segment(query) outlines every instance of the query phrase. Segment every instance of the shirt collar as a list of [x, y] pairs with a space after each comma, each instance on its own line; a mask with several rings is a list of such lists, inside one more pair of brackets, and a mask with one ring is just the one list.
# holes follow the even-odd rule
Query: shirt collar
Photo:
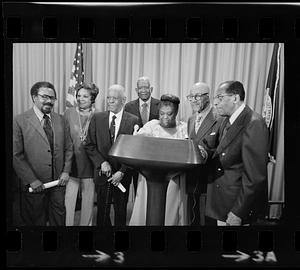
[[244, 109], [245, 107], [245, 103], [242, 103], [231, 116], [229, 119], [230, 124], [232, 125], [234, 122], [238, 117]]
[[120, 119], [122, 116], [124, 109], [123, 107], [121, 110], [121, 111], [116, 114], [110, 111], [110, 113], [109, 117], [113, 117], [111, 116], [115, 115], [117, 119]]
[[[34, 103], [33, 108], [33, 109], [38, 118], [40, 122], [43, 120], [44, 113], [41, 112], [39, 108], [38, 110], [38, 108]], [[49, 117], [51, 121], [51, 114], [50, 113], [46, 115], [50, 116]]]
[[202, 111], [201, 112], [197, 112], [197, 116], [201, 117], [201, 119], [204, 119], [207, 115], [212, 107], [210, 103], [209, 107], [208, 105], [207, 108], [206, 108]]
[[151, 97], [145, 102], [144, 101], [139, 98], [139, 107], [142, 108], [142, 105], [145, 103], [148, 105], [148, 109], [150, 107]]

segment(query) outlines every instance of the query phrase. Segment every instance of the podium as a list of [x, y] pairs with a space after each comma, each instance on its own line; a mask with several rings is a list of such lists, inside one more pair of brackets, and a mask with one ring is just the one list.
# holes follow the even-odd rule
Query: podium
[[164, 226], [165, 214], [166, 194], [169, 181], [172, 175], [177, 172], [181, 172], [195, 167], [203, 163], [203, 159], [198, 148], [191, 139], [170, 139], [135, 135], [119, 135], [117, 139], [108, 154], [120, 162], [138, 171], [146, 178], [147, 184], [147, 205], [146, 226]]

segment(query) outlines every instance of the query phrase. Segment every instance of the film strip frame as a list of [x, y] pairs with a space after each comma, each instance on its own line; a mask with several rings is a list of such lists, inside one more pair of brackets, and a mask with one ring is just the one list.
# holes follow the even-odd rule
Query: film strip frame
[[[285, 91], [286, 128], [288, 130], [285, 134], [286, 162], [285, 179], [292, 179], [286, 185], [286, 205], [281, 225], [275, 226], [268, 226], [241, 228], [169, 227], [139, 227], [113, 228], [107, 231], [100, 231], [96, 228], [51, 228], [47, 227], [29, 228], [18, 228], [10, 226], [10, 204], [6, 205], [8, 214], [6, 227], [7, 245], [7, 266], [90, 266], [100, 265], [94, 260], [89, 260], [81, 256], [96, 249], [108, 254], [109, 259], [102, 264], [108, 265], [143, 266], [222, 266], [235, 265], [239, 262], [249, 265], [276, 265], [293, 266], [299, 264], [300, 242], [299, 237], [299, 203], [296, 192], [299, 185], [297, 181], [297, 153], [291, 150], [297, 146], [297, 134], [299, 134], [299, 113], [296, 109], [300, 91]], [[5, 127], [11, 126], [11, 113], [12, 65], [12, 43], [17, 42], [191, 42], [273, 42], [277, 41], [285, 43], [285, 89], [297, 89], [297, 67], [300, 57], [300, 14], [298, 5], [280, 4], [251, 5], [231, 4], [150, 4], [117, 4], [109, 3], [96, 6], [82, 5], [76, 6], [4, 3], [4, 53], [5, 79], [4, 84], [5, 98]], [[8, 129], [5, 144], [8, 161], [11, 160], [11, 130]], [[118, 250], [125, 254], [124, 261], [115, 259]], [[11, 174], [11, 166], [7, 163], [6, 178]], [[9, 195], [9, 184], [5, 193]]]

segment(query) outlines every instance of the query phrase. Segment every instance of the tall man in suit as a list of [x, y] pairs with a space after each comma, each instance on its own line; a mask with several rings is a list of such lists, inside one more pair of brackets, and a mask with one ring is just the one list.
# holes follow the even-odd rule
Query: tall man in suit
[[[64, 122], [62, 116], [52, 111], [53, 106], [56, 99], [56, 92], [53, 85], [48, 82], [36, 82], [31, 89], [31, 96], [34, 104], [33, 108], [15, 117], [13, 125], [13, 167], [20, 181], [20, 212], [22, 223], [21, 225], [31, 226], [36, 225], [45, 227], [48, 220], [50, 226], [65, 226], [65, 207], [64, 203], [65, 189], [65, 185], [68, 180], [73, 152], [68, 125]], [[44, 184], [59, 178], [59, 185], [46, 190]], [[29, 186], [34, 190], [31, 194], [28, 190]]]
[[[123, 109], [126, 99], [123, 86], [117, 84], [110, 86], [107, 97], [107, 111], [94, 114], [91, 120], [85, 144], [85, 148], [88, 155], [94, 164], [95, 170], [94, 179], [96, 187], [97, 197], [97, 226], [111, 226], [110, 216], [110, 200], [114, 199], [115, 226], [126, 226], [126, 212], [130, 180], [130, 176], [126, 173], [127, 167], [108, 157], [108, 153], [119, 134], [132, 134], [134, 130], [134, 126], [138, 124], [138, 119], [136, 116], [124, 111]], [[117, 187], [120, 182], [126, 189], [125, 194]]]
[[[220, 134], [219, 143], [216, 150], [213, 155], [210, 164], [211, 172], [207, 190], [206, 215], [219, 225], [234, 225], [253, 224], [259, 217], [263, 217], [267, 204], [267, 173], [268, 151], [268, 131], [264, 119], [257, 113], [244, 104], [245, 92], [242, 83], [238, 81], [227, 81], [221, 84], [217, 90], [216, 103], [216, 107], [219, 114], [225, 117], [220, 128]], [[208, 141], [207, 144], [212, 146], [215, 143]]]
[[[145, 76], [143, 76], [137, 79], [137, 88], [135, 89], [138, 95], [138, 99], [128, 102], [125, 106], [124, 111], [128, 112], [137, 116], [139, 120], [138, 124], [140, 128], [147, 122], [154, 119], [159, 119], [159, 111], [158, 106], [160, 102], [159, 100], [152, 97], [151, 96], [153, 89], [151, 86], [149, 78]], [[131, 170], [133, 181], [135, 193], [136, 195], [137, 188], [138, 172]]]
[[[202, 145], [210, 154], [211, 149], [206, 149], [206, 138], [210, 134], [217, 123], [217, 116], [215, 111], [211, 105], [209, 94], [210, 90], [208, 85], [203, 82], [198, 82], [193, 85], [187, 98], [191, 105], [194, 114], [188, 119], [188, 130], [189, 138], [193, 140], [198, 145]], [[190, 225], [204, 225], [205, 209], [205, 202], [208, 174], [207, 165], [204, 164], [199, 166], [199, 167], [187, 172], [187, 179], [186, 183], [187, 185], [186, 189], [188, 194], [188, 211], [190, 218]]]

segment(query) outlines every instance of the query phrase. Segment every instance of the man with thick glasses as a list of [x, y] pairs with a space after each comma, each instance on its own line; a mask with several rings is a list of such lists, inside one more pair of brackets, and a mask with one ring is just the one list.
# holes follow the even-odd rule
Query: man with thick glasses
[[[191, 88], [187, 99], [190, 103], [194, 114], [188, 119], [188, 130], [189, 138], [193, 140], [198, 145], [202, 145], [206, 150], [206, 137], [212, 133], [212, 130], [217, 123], [217, 115], [211, 104], [209, 95], [210, 91], [209, 86], [203, 82], [196, 82]], [[195, 226], [204, 225], [205, 209], [205, 203], [206, 191], [208, 172], [208, 168], [206, 164], [204, 164], [195, 169], [188, 172], [187, 175], [187, 180], [188, 206], [190, 225]]]
[[208, 141], [208, 145], [212, 147], [217, 147], [210, 161], [211, 174], [209, 174], [209, 179], [207, 189], [206, 213], [208, 220], [213, 221], [219, 225], [227, 225], [231, 226], [252, 224], [256, 222], [259, 217], [263, 218], [267, 204], [267, 173], [268, 151], [268, 129], [262, 116], [255, 112], [244, 103], [245, 95], [243, 84], [238, 81], [227, 81], [220, 84], [215, 99], [215, 103], [218, 114], [225, 117], [220, 126], [219, 131], [220, 135], [218, 145]]
[[[65, 185], [69, 179], [69, 175], [73, 153], [71, 140], [68, 131], [69, 127], [64, 121], [61, 115], [53, 112], [53, 108], [56, 97], [56, 92], [53, 85], [48, 82], [37, 82], [32, 86], [30, 94], [34, 105], [31, 109], [15, 117], [13, 125], [13, 167], [20, 181], [20, 191], [19, 195], [20, 215], [19, 219], [21, 224], [16, 225], [34, 226], [46, 226], [47, 222], [50, 226], [65, 226]], [[46, 190], [44, 184], [55, 180], [59, 180], [58, 185]], [[30, 187], [33, 192], [28, 192]]]

